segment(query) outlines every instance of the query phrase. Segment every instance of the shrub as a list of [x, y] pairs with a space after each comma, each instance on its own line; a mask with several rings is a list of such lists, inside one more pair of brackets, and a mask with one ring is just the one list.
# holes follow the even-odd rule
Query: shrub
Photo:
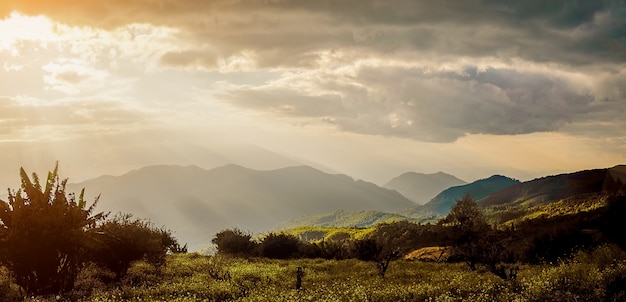
[[170, 231], [163, 228], [156, 228], [150, 221], [134, 218], [129, 214], [119, 214], [114, 217], [106, 221], [98, 228], [100, 236], [97, 238], [97, 242], [92, 249], [92, 256], [94, 261], [99, 264], [115, 273], [117, 279], [122, 278], [127, 272], [132, 263], [136, 261], [143, 260], [157, 267], [164, 264], [166, 254], [174, 248], [179, 247], [177, 240], [171, 235]]
[[40, 183], [37, 173], [32, 175], [32, 181], [23, 169], [19, 170], [22, 182], [21, 189], [16, 192], [9, 191], [8, 202], [0, 201], [0, 261], [14, 273], [16, 282], [29, 294], [54, 294], [70, 290], [74, 284], [80, 265], [85, 261], [84, 252], [88, 245], [90, 232], [105, 215], [101, 213], [93, 215], [96, 202], [88, 208], [82, 191], [77, 201], [73, 194], [66, 195], [65, 188], [67, 179], [61, 181], [58, 176], [58, 165], [49, 173], [44, 186]]
[[285, 234], [281, 234], [271, 233], [264, 237], [260, 244], [261, 256], [274, 259], [286, 259], [291, 258], [297, 255], [301, 243], [299, 239], [293, 235]]
[[238, 229], [227, 229], [219, 232], [215, 236], [211, 242], [217, 246], [218, 253], [228, 254], [238, 256], [253, 256], [256, 252], [257, 245], [254, 241], [253, 243], [251, 234], [242, 231]]

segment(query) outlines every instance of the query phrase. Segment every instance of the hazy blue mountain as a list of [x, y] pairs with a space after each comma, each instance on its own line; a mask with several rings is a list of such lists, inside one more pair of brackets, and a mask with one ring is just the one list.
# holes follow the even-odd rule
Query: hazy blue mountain
[[448, 188], [455, 186], [466, 184], [466, 182], [452, 175], [441, 172], [431, 174], [427, 174], [412, 172], [408, 172], [394, 178], [384, 185], [385, 188], [394, 189], [410, 200], [418, 204], [424, 204], [433, 198], [439, 193]]
[[421, 218], [443, 216], [447, 215], [456, 201], [462, 198], [465, 194], [469, 194], [476, 200], [480, 200], [493, 193], [503, 189], [520, 183], [519, 181], [502, 175], [494, 175], [488, 178], [483, 179], [467, 184], [449, 188], [441, 192], [426, 204], [411, 207], [400, 212], [401, 215], [414, 218]]
[[396, 191], [379, 187], [371, 183], [353, 179], [347, 176], [328, 174], [307, 166], [291, 167], [267, 171], [258, 171], [235, 165], [229, 165], [209, 170], [193, 166], [162, 166], [146, 167], [118, 176], [104, 176], [68, 186], [69, 191], [76, 191], [86, 187], [86, 196], [102, 195], [97, 209], [105, 211], [132, 213], [136, 216], [148, 218], [156, 224], [173, 230], [181, 242], [189, 244], [192, 250], [200, 249], [209, 243], [214, 234], [225, 228], [236, 227], [254, 232], [264, 230], [280, 222], [296, 217], [326, 213], [339, 210], [352, 211], [371, 211], [396, 212], [414, 204]]

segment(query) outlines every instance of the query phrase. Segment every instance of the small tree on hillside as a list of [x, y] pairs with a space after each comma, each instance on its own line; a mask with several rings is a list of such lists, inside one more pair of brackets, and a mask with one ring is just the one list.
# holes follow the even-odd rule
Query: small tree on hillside
[[490, 253], [491, 246], [485, 240], [490, 234], [491, 229], [484, 215], [469, 193], [455, 203], [450, 212], [440, 223], [453, 228], [455, 232], [454, 252], [455, 256], [465, 261], [472, 270], [476, 269], [476, 264], [484, 262], [484, 257], [488, 251]]
[[471, 270], [475, 270], [478, 264], [482, 264], [490, 271], [496, 275], [504, 279], [514, 279], [517, 272], [517, 265], [506, 263], [511, 260], [505, 253], [504, 242], [506, 238], [501, 238], [502, 236], [489, 225], [483, 213], [470, 195], [466, 195], [460, 200], [458, 200], [447, 217], [443, 219], [440, 223], [450, 226], [454, 229], [456, 237], [453, 247], [453, 252], [457, 258], [463, 260], [467, 263]]
[[478, 206], [478, 205], [468, 193], [462, 199], [458, 200], [452, 207], [450, 213], [439, 223], [446, 225], [451, 226], [464, 234], [475, 233], [479, 233], [487, 229], [490, 227], [482, 211]]
[[390, 262], [398, 257], [399, 253], [397, 249], [393, 249], [380, 243], [376, 239], [371, 239], [354, 240], [349, 247], [349, 252], [350, 256], [364, 261], [370, 261], [375, 263], [380, 277], [384, 278]]
[[252, 239], [252, 235], [244, 232], [238, 229], [228, 229], [218, 232], [212, 240], [212, 243], [216, 245], [219, 253], [234, 255], [239, 256], [251, 256], [255, 254], [256, 249], [257, 245]]
[[31, 181], [24, 169], [20, 169], [21, 189], [16, 192], [9, 191], [8, 202], [0, 200], [0, 261], [13, 272], [17, 283], [29, 294], [52, 294], [62, 292], [72, 288], [80, 266], [84, 260], [85, 250], [88, 245], [90, 231], [94, 230], [96, 223], [105, 217], [104, 213], [93, 214], [97, 199], [89, 208], [83, 197], [84, 189], [76, 200], [73, 194], [66, 195], [65, 188], [68, 179], [58, 180], [58, 162], [53, 171], [48, 174], [44, 188], [41, 184], [37, 175], [33, 173]]

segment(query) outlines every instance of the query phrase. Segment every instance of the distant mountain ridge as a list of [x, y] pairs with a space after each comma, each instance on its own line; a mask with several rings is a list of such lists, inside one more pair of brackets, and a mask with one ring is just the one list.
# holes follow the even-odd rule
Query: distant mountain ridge
[[527, 204], [536, 205], [549, 203], [562, 199], [582, 195], [594, 194], [604, 192], [610, 193], [614, 191], [624, 190], [626, 182], [626, 166], [622, 165], [606, 169], [597, 169], [580, 171], [571, 173], [548, 176], [521, 183], [515, 185], [495, 193], [479, 201], [479, 204], [484, 207], [494, 206], [506, 204], [511, 205]]
[[180, 241], [189, 243], [192, 250], [200, 249], [210, 242], [214, 234], [225, 228], [235, 227], [256, 232], [264, 230], [281, 221], [305, 215], [323, 214], [334, 210], [396, 212], [414, 204], [397, 192], [340, 174], [328, 174], [307, 166], [299, 166], [263, 171], [255, 170], [236, 165], [228, 165], [209, 170], [193, 166], [158, 165], [141, 168], [119, 176], [104, 176], [68, 186], [68, 191], [77, 191], [84, 187], [88, 196], [102, 195], [97, 209], [104, 211], [132, 213], [137, 217], [148, 218], [157, 225], [163, 225], [173, 230]]
[[520, 182], [502, 175], [496, 175], [465, 185], [453, 187], [443, 191], [434, 198], [427, 205], [421, 206], [417, 205], [397, 213], [385, 213], [373, 211], [357, 212], [349, 212], [341, 211], [319, 215], [309, 215], [290, 220], [277, 225], [277, 229], [287, 229], [307, 226], [318, 227], [370, 227], [380, 223], [403, 220], [421, 222], [428, 221], [433, 222], [446, 215], [453, 204], [467, 193], [471, 195], [493, 220], [494, 224], [540, 217], [550, 217], [573, 214], [606, 206], [607, 196], [613, 194], [624, 194], [626, 190], [626, 164], [611, 168], [580, 171], [571, 173], [548, 176], [524, 182]]
[[410, 200], [418, 204], [425, 204], [439, 193], [444, 190], [451, 187], [465, 184], [468, 183], [452, 175], [446, 173], [440, 172], [428, 174], [413, 172], [407, 172], [394, 178], [384, 185], [383, 187], [396, 190]]
[[422, 206], [414, 206], [400, 212], [400, 214], [409, 217], [418, 219], [423, 218], [444, 216], [448, 214], [451, 208], [457, 200], [461, 199], [464, 195], [469, 194], [476, 200], [480, 200], [489, 195], [503, 189], [520, 183], [519, 181], [502, 175], [493, 175], [493, 176], [467, 184], [449, 188], [443, 191], [427, 203]]

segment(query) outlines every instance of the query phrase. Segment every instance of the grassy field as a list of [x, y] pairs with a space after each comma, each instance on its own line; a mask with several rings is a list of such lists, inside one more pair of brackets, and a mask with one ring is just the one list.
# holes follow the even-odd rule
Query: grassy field
[[[569, 260], [550, 265], [522, 266], [516, 281], [505, 281], [488, 272], [470, 271], [464, 263], [430, 263], [399, 260], [392, 263], [385, 278], [380, 278], [373, 263], [356, 260], [329, 260], [315, 259], [293, 260], [241, 259], [217, 256], [204, 256], [196, 254], [169, 255], [165, 267], [156, 268], [144, 263], [136, 263], [125, 278], [117, 283], [104, 284], [108, 274], [94, 268], [87, 268], [83, 271], [74, 291], [65, 297], [36, 297], [25, 301], [52, 301], [67, 299], [79, 301], [312, 301], [626, 301], [626, 257], [617, 249], [605, 246], [592, 252], [578, 254]], [[302, 289], [295, 290], [297, 267], [303, 267]], [[5, 276], [0, 278], [0, 288], [7, 290], [12, 288]]]

